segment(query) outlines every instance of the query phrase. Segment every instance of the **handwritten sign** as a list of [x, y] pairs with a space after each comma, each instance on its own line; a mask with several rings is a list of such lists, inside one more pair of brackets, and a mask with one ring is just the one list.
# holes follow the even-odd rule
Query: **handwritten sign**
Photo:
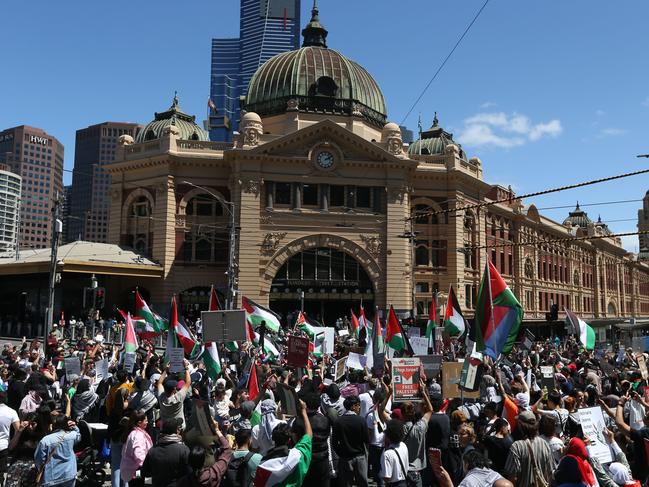
[[170, 370], [171, 373], [175, 373], [180, 372], [184, 370], [184, 349], [181, 347], [174, 347], [169, 350], [169, 354]]
[[591, 456], [598, 459], [603, 465], [613, 461], [611, 451], [603, 436], [603, 432], [605, 425], [603, 414], [601, 409], [598, 405], [597, 407], [585, 408], [579, 409], [578, 412], [583, 432], [591, 441], [591, 445], [587, 447], [590, 455]]
[[348, 354], [346, 365], [349, 369], [363, 370], [365, 366], [367, 357], [353, 352]]
[[336, 383], [337, 382], [343, 379], [345, 375], [345, 370], [348, 357], [346, 356], [337, 360], [335, 366], [335, 370], [334, 375]]
[[102, 359], [102, 360], [95, 362], [95, 378], [97, 382], [99, 382], [104, 379], [108, 378], [108, 359]]
[[392, 359], [392, 375], [393, 401], [397, 402], [409, 400], [412, 401], [420, 401], [419, 392], [420, 370], [420, 359], [416, 357], [411, 358], [402, 358]]
[[289, 366], [298, 367], [306, 367], [308, 362], [309, 346], [309, 339], [305, 337], [293, 336], [289, 336], [288, 341], [288, 345], [287, 362]]
[[428, 351], [428, 345], [429, 339], [425, 337], [413, 337], [409, 340], [415, 356], [427, 355]]

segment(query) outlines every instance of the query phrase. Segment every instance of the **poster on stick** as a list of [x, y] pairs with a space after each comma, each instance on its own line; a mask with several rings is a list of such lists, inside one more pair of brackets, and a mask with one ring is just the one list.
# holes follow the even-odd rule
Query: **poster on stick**
[[171, 348], [169, 351], [170, 373], [175, 373], [180, 372], [184, 370], [184, 350], [181, 346], [177, 348]]
[[309, 346], [309, 339], [305, 337], [295, 336], [289, 336], [288, 341], [288, 345], [287, 362], [289, 366], [298, 367], [306, 367], [308, 362]]
[[412, 358], [400, 358], [392, 359], [392, 381], [393, 393], [392, 397], [394, 402], [407, 401], [420, 401], [419, 393], [420, 371], [420, 360], [417, 356]]
[[604, 437], [603, 432], [605, 425], [603, 414], [600, 406], [579, 409], [578, 412], [584, 436], [587, 436], [591, 441], [591, 445], [587, 446], [590, 456], [598, 459], [600, 463], [607, 464], [613, 461], [611, 451]]

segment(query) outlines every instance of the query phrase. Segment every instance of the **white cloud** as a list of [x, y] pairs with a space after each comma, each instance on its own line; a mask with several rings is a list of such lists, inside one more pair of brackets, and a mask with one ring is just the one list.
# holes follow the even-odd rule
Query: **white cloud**
[[624, 129], [623, 129], [612, 127], [608, 127], [610, 128], [605, 128], [600, 131], [599, 135], [603, 137], [604, 136], [614, 136], [626, 134], [628, 132]]
[[487, 101], [483, 103], [480, 106], [481, 109], [486, 109], [496, 107], [497, 105], [495, 102]]
[[596, 116], [601, 117], [605, 115], [607, 113], [604, 110], [598, 109], [595, 112]]
[[529, 117], [517, 113], [507, 114], [503, 112], [481, 112], [464, 120], [464, 126], [461, 130], [458, 139], [463, 144], [475, 146], [493, 146], [503, 148], [509, 148], [522, 145], [529, 141], [536, 141], [543, 137], [556, 137], [562, 133], [562, 126], [560, 120], [554, 119], [547, 122], [534, 124]]

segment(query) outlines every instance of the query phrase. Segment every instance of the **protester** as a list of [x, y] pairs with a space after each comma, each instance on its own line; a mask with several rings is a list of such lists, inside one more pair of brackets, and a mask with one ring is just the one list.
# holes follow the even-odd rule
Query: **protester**
[[131, 487], [144, 485], [144, 480], [138, 471], [143, 464], [148, 452], [152, 447], [152, 441], [150, 436], [146, 431], [148, 420], [145, 412], [140, 410], [131, 412], [127, 427], [124, 430], [122, 437], [123, 445], [120, 466], [120, 473], [121, 479]]
[[151, 478], [153, 487], [175, 487], [178, 480], [189, 473], [187, 466], [190, 451], [188, 447], [184, 444], [181, 436], [182, 428], [182, 422], [177, 418], [172, 418], [163, 422], [159, 438], [157, 444], [148, 451], [141, 469], [142, 473], [142, 477]]
[[34, 454], [35, 466], [42, 473], [41, 486], [74, 487], [77, 474], [77, 462], [73, 447], [82, 439], [75, 423], [65, 416], [61, 415], [54, 422], [52, 432], [40, 440]]

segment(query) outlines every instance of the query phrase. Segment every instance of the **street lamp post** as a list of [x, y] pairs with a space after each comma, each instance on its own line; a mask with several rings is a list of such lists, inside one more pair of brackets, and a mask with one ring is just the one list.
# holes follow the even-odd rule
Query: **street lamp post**
[[228, 291], [226, 301], [226, 309], [230, 310], [234, 308], [235, 294], [235, 286], [236, 282], [235, 277], [235, 269], [236, 233], [235, 218], [234, 203], [226, 200], [203, 186], [197, 185], [188, 181], [183, 181], [183, 183], [204, 191], [222, 204], [227, 210], [229, 214], [229, 252], [227, 276], [228, 276]]
[[60, 203], [59, 196], [57, 193], [52, 210], [53, 219], [52, 224], [51, 258], [50, 267], [48, 295], [48, 304], [44, 327], [44, 344], [46, 343], [50, 328], [53, 322], [54, 304], [58, 257], [58, 248], [60, 236], [62, 232], [62, 222], [59, 218]]

